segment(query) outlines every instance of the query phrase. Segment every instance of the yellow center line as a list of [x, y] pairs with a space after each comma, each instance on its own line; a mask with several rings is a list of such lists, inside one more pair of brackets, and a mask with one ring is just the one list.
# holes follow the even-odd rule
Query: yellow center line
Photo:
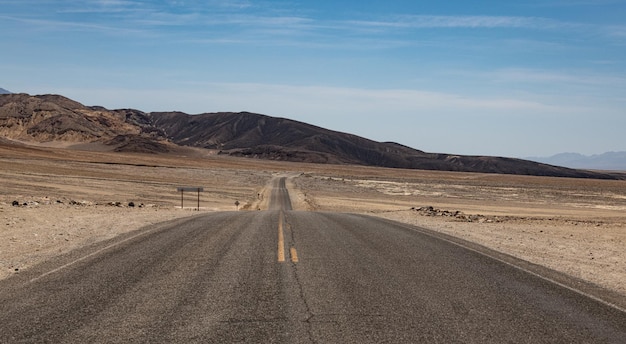
[[282, 211], [281, 211], [279, 216], [278, 231], [278, 262], [284, 262], [285, 260], [285, 248], [284, 243], [283, 224], [283, 220], [284, 222], [283, 216], [284, 216]]
[[297, 263], [299, 261], [298, 258], [297, 252], [295, 247], [291, 247], [290, 252], [291, 256], [291, 260], [293, 263]]

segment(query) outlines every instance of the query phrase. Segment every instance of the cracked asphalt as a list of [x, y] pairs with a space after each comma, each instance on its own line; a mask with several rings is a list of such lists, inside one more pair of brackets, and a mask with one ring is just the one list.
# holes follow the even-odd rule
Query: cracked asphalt
[[0, 343], [428, 343], [624, 343], [626, 336], [626, 313], [506, 263], [431, 234], [427, 230], [361, 215], [292, 211], [284, 177], [274, 181], [269, 211], [210, 213], [151, 226], [62, 256], [0, 282]]

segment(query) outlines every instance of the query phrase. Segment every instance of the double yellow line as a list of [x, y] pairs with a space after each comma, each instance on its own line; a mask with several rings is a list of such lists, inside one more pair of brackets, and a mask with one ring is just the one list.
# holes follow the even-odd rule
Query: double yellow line
[[[285, 253], [284, 230], [283, 231], [284, 224], [284, 214], [281, 210], [279, 215], [278, 230], [278, 250], [277, 254], [278, 262], [285, 262], [286, 256], [285, 258]], [[290, 258], [293, 263], [297, 263], [299, 261], [296, 249], [295, 247], [290, 247]]]

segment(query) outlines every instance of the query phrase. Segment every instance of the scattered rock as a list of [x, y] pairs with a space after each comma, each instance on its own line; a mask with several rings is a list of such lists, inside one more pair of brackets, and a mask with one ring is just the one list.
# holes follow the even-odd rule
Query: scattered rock
[[454, 212], [446, 210], [443, 210], [437, 209], [431, 206], [427, 206], [429, 207], [411, 208], [411, 209], [421, 213], [421, 215], [426, 216], [436, 216], [451, 217], [455, 217], [464, 216], [463, 212], [458, 211], [454, 211]]
[[431, 206], [414, 208], [410, 209], [416, 211], [423, 216], [444, 217], [448, 217], [453, 218], [459, 221], [467, 222], [490, 223], [497, 223], [502, 222], [502, 218], [495, 216], [488, 216], [477, 214], [471, 215], [467, 215], [460, 211], [456, 211], [442, 210], [435, 208]]
[[12, 204], [12, 206], [16, 207], [21, 205], [20, 204], [18, 201], [13, 201]]
[[70, 205], [87, 206], [91, 205], [91, 203], [86, 201], [80, 201], [70, 200], [69, 203]]
[[134, 201], [133, 203], [132, 201], [128, 203], [128, 207], [135, 207]]

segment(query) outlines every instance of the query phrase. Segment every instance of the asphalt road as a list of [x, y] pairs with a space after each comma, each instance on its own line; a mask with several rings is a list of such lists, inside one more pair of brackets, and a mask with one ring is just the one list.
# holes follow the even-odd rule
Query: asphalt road
[[292, 211], [284, 179], [276, 179], [269, 211], [213, 213], [164, 223], [73, 252], [0, 282], [0, 343], [416, 343], [626, 343], [626, 313], [503, 262], [434, 236], [427, 230], [360, 215]]

